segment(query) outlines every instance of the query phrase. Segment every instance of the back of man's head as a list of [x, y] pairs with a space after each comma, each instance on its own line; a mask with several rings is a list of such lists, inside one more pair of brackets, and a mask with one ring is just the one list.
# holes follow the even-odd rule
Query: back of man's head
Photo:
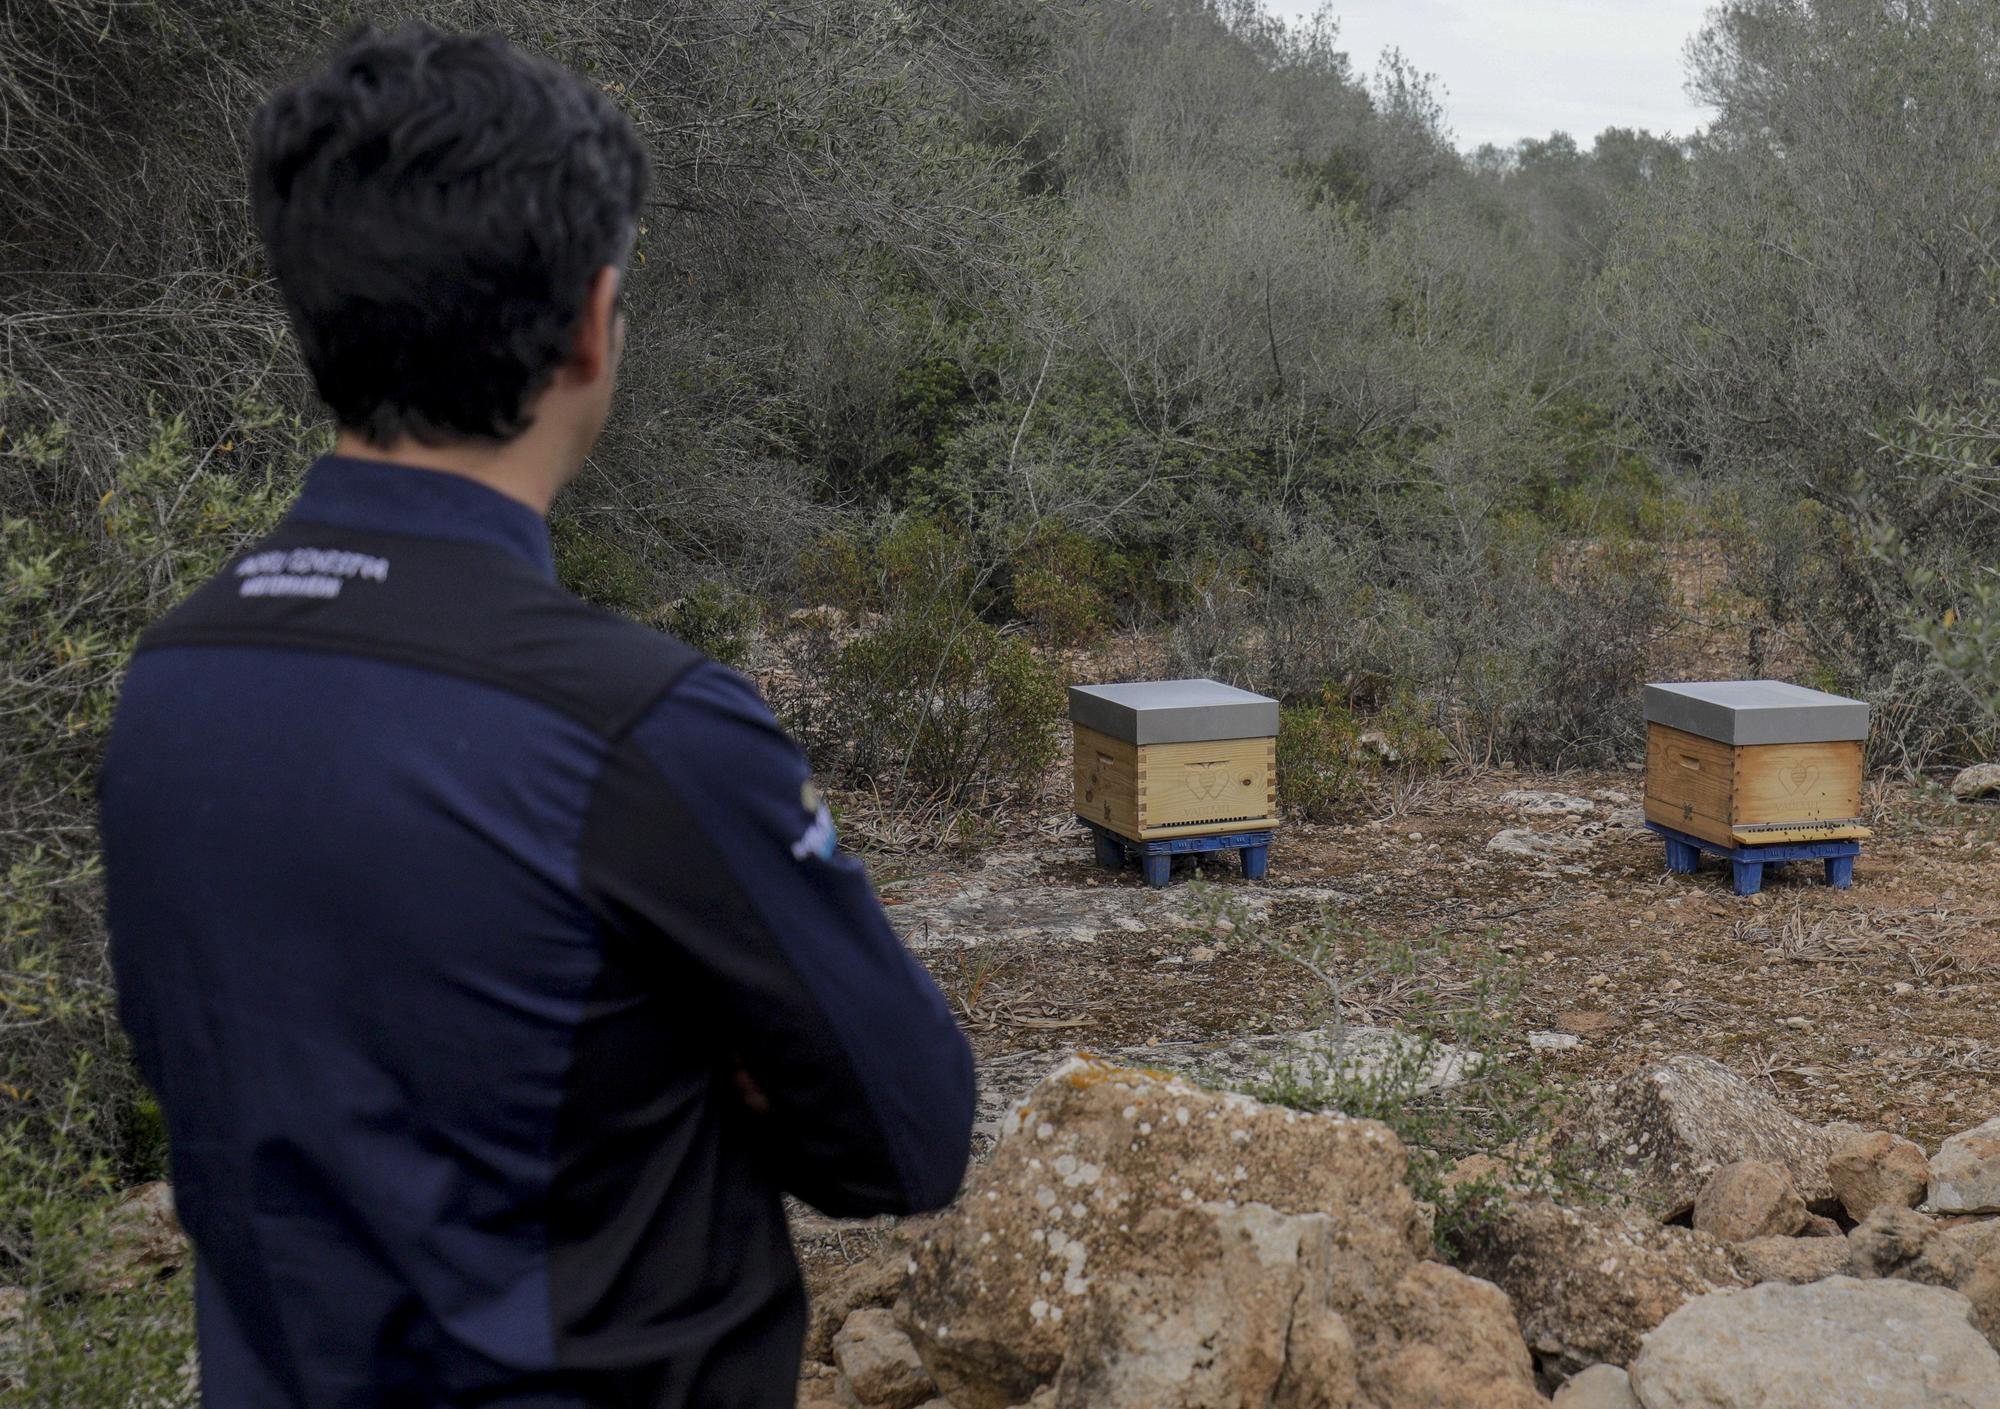
[[632, 247], [647, 179], [646, 157], [629, 122], [601, 92], [492, 35], [447, 35], [414, 23], [388, 34], [363, 30], [320, 71], [271, 95], [253, 124], [250, 181], [253, 210], [311, 375], [339, 424], [375, 445], [507, 440], [524, 429], [536, 397], [567, 357], [596, 274], [623, 262]]

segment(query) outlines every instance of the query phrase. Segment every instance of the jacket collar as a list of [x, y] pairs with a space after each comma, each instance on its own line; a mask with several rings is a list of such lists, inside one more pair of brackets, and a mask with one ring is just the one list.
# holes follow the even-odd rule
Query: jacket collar
[[554, 563], [547, 524], [533, 509], [471, 479], [450, 473], [328, 454], [319, 458], [309, 470], [302, 493], [287, 516], [287, 522], [324, 524], [355, 529], [486, 544], [514, 554], [553, 579]]

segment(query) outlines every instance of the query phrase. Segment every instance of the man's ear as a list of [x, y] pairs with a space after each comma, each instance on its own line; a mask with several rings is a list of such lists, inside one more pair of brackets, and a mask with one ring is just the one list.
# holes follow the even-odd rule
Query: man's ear
[[615, 366], [618, 350], [618, 294], [622, 273], [617, 267], [607, 265], [599, 270], [591, 282], [565, 371], [579, 384], [587, 384], [605, 375]]

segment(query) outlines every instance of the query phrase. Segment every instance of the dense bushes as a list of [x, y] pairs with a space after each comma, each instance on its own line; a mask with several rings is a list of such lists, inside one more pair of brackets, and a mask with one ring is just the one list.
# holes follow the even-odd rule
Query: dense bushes
[[1656, 550], [1643, 542], [1605, 543], [1562, 536], [1533, 519], [1490, 511], [1481, 519], [1445, 517], [1428, 529], [1391, 537], [1314, 515], [1264, 514], [1244, 529], [1257, 546], [1190, 569], [1191, 599], [1171, 631], [1177, 670], [1220, 677], [1300, 703], [1316, 701], [1325, 685], [1337, 685], [1345, 700], [1371, 712], [1399, 699], [1467, 761], [1513, 760], [1571, 765], [1614, 757], [1631, 748], [1639, 734], [1637, 699], [1651, 650], [1669, 623], [1671, 594]]
[[116, 1197], [132, 1180], [132, 1169], [104, 1151], [118, 1142], [123, 1109], [106, 1095], [123, 1084], [120, 1075], [100, 1069], [102, 1059], [80, 1052], [73, 1070], [44, 1099], [33, 1117], [0, 1125], [0, 1268], [20, 1303], [0, 1306], [0, 1401], [26, 1409], [71, 1409], [85, 1405], [124, 1409], [171, 1409], [195, 1403], [192, 1269], [154, 1266], [122, 1276], [107, 1258], [119, 1254], [122, 1235]]
[[893, 794], [912, 785], [931, 797], [968, 800], [996, 785], [1034, 786], [1053, 760], [1063, 699], [1060, 674], [1019, 635], [1005, 634], [978, 615], [992, 573], [981, 570], [964, 538], [928, 518], [901, 519], [874, 541], [839, 536], [822, 542], [807, 570], [831, 609], [804, 613], [779, 639], [783, 665], [772, 688], [772, 705], [828, 778]]
[[[0, 399], [0, 463], [13, 486], [40, 486], [43, 507], [31, 516], [0, 518], [0, 694], [9, 704], [0, 721], [0, 826], [10, 841], [0, 887], [6, 946], [0, 965], [0, 1106], [19, 1119], [45, 1109], [83, 1054], [95, 1059], [94, 1083], [134, 1092], [115, 1031], [99, 920], [92, 782], [126, 661], [138, 630], [218, 568], [235, 547], [274, 524], [311, 437], [294, 418], [251, 403], [238, 407], [234, 426], [213, 442], [195, 443], [185, 419], [164, 417], [97, 477], [79, 470], [62, 425], [37, 421], [23, 398]], [[96, 1155], [129, 1147], [112, 1124], [98, 1123]]]
[[1309, 820], [1327, 822], [1343, 817], [1355, 802], [1384, 780], [1412, 777], [1433, 770], [1445, 759], [1446, 740], [1404, 697], [1369, 715], [1360, 715], [1329, 688], [1319, 701], [1282, 709], [1277, 751], [1278, 789], [1285, 810]]

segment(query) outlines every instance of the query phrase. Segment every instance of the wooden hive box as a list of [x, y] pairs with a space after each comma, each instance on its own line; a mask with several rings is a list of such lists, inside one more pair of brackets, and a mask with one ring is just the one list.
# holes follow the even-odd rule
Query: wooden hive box
[[1276, 740], [1280, 710], [1275, 700], [1205, 679], [1071, 687], [1069, 698], [1074, 734], [1075, 812], [1081, 818], [1136, 841], [1245, 832], [1276, 827]]
[[1872, 833], [1859, 822], [1869, 707], [1863, 702], [1773, 680], [1650, 684], [1644, 689], [1648, 739], [1644, 812], [1647, 820], [1725, 847], [1868, 838]]

